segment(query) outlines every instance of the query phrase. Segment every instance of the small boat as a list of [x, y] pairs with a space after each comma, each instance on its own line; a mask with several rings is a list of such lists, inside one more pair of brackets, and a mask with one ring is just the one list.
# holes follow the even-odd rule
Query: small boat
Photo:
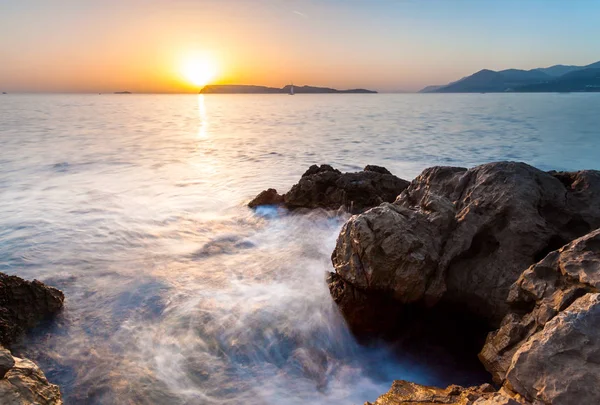
[[290, 95], [294, 95], [294, 87], [293, 82], [290, 87], [289, 92], [288, 94]]

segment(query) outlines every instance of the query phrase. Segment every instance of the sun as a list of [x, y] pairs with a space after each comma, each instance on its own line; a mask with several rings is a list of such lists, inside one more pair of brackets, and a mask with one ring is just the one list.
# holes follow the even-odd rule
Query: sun
[[206, 57], [194, 57], [185, 61], [182, 68], [183, 75], [187, 81], [196, 86], [204, 86], [214, 79], [217, 73], [217, 68], [216, 64], [213, 60]]

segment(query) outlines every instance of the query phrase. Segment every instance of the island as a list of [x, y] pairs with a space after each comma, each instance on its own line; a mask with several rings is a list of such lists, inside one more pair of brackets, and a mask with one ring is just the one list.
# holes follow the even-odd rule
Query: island
[[[280, 88], [252, 85], [207, 85], [201, 89], [200, 94], [290, 94], [291, 84]], [[341, 90], [325, 87], [303, 86], [293, 86], [294, 93], [297, 94], [376, 94], [376, 91], [364, 89], [355, 89]]]
[[114, 94], [132, 94], [131, 92], [127, 91], [118, 91], [114, 92]]

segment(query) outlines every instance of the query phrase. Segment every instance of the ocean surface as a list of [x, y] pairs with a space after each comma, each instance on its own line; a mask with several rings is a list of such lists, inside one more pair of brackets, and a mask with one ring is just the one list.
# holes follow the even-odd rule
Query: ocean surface
[[328, 163], [344, 171], [359, 170], [367, 164], [381, 165], [409, 180], [431, 165], [471, 166], [497, 160], [524, 161], [545, 170], [600, 169], [600, 94], [545, 94], [383, 95], [374, 95], [14, 95], [0, 95], [0, 271], [30, 279], [34, 277], [65, 291], [65, 311], [54, 321], [32, 330], [14, 350], [40, 363], [50, 381], [60, 385], [66, 404], [361, 404], [387, 391], [393, 379], [406, 379], [424, 384], [472, 383], [472, 378], [457, 371], [452, 378], [433, 360], [400, 353], [381, 342], [362, 347], [350, 335], [327, 290], [324, 274], [331, 270], [330, 255], [345, 218], [316, 213], [300, 216], [266, 208], [253, 213], [244, 204], [268, 186], [285, 192], [312, 163]]

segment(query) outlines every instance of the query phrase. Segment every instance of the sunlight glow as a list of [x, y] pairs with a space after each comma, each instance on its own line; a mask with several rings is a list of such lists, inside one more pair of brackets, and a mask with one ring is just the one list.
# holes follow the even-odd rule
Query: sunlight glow
[[185, 61], [182, 70], [183, 74], [187, 81], [196, 86], [204, 86], [214, 79], [217, 73], [217, 67], [215, 62], [211, 58], [205, 57], [192, 57]]

